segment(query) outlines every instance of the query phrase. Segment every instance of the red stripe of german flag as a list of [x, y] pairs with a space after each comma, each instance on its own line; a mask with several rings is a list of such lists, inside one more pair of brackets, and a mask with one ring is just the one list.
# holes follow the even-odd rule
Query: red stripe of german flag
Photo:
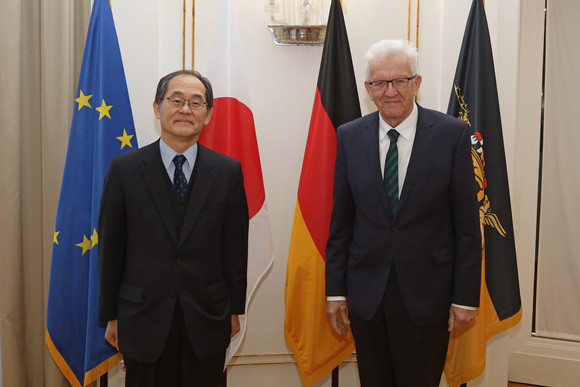
[[332, 205], [332, 190], [336, 149], [336, 129], [342, 124], [357, 118], [361, 115], [348, 39], [341, 6], [339, 0], [332, 0], [316, 92], [299, 186], [289, 251], [286, 284], [285, 338], [296, 359], [303, 383], [309, 387], [332, 370], [354, 351], [354, 343], [350, 331], [345, 338], [333, 334], [326, 316], [325, 283], [324, 279], [325, 259], [325, 247], [328, 235]]

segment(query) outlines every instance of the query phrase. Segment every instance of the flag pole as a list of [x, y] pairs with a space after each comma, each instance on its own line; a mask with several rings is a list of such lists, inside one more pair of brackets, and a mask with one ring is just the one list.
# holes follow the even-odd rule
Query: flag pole
[[410, 41], [410, 37], [411, 15], [411, 0], [409, 0], [408, 3], [408, 23], [407, 36], [407, 40]]
[[417, 0], [417, 5], [416, 28], [416, 45], [417, 51], [419, 48], [419, 28], [420, 10], [420, 0]]
[[339, 387], [339, 369], [337, 365], [332, 371], [331, 387]]
[[194, 64], [195, 52], [195, 0], [193, 0], [192, 3], [192, 42], [191, 51], [192, 49], [191, 58], [191, 69], [194, 70], [195, 68]]
[[182, 70], [185, 70], [185, 50], [186, 30], [186, 0], [183, 0], [182, 24]]
[[[108, 372], [105, 372], [99, 379], [99, 386], [102, 387], [108, 387]], [[109, 0], [109, 4], [112, 10], [112, 0]]]
[[[108, 387], [108, 372], [105, 372], [99, 379], [99, 387]], [[109, 0], [109, 3], [112, 10], [112, 0]]]
[[[99, 379], [99, 386], [102, 387], [108, 387], [108, 372], [105, 372]], [[109, 0], [109, 4], [112, 10], [112, 0]]]

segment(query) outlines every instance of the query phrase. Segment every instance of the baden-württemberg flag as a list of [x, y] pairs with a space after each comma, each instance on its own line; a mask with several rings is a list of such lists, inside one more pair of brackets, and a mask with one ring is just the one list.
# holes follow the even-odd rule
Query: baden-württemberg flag
[[447, 381], [451, 387], [457, 386], [479, 376], [485, 368], [486, 342], [492, 336], [518, 323], [521, 318], [521, 305], [508, 181], [497, 89], [490, 38], [482, 0], [473, 0], [464, 36], [447, 113], [468, 122], [473, 129], [472, 142], [472, 155], [477, 183], [479, 187], [480, 220], [483, 238], [482, 282], [480, 306], [476, 320], [451, 335], [445, 370]]
[[99, 324], [97, 314], [98, 290], [98, 243], [97, 226], [100, 198], [104, 179], [111, 156], [137, 148], [137, 142], [121, 56], [109, 0], [95, 0], [90, 21], [75, 101], [66, 160], [59, 201], [54, 235], [48, 303], [46, 340], [50, 353], [65, 376], [73, 386], [87, 386], [119, 362], [122, 356], [104, 340], [105, 325]]

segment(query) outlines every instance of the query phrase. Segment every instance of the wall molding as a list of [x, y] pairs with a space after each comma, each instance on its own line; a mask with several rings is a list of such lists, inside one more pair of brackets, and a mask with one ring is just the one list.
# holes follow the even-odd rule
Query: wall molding
[[[296, 364], [296, 360], [291, 353], [260, 353], [256, 354], [242, 354], [234, 356], [228, 365], [228, 367], [237, 366], [245, 366], [268, 365], [275, 365]], [[348, 363], [356, 363], [356, 354], [353, 353], [341, 363], [343, 364]]]

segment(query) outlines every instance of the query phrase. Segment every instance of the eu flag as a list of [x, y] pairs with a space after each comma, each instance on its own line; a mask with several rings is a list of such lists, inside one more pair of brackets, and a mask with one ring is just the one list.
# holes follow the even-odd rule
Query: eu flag
[[124, 71], [109, 0], [95, 0], [90, 20], [76, 96], [54, 234], [48, 302], [46, 342], [52, 356], [63, 373], [73, 386], [86, 386], [117, 364], [123, 357], [104, 340], [105, 325], [99, 324], [97, 315], [98, 293], [98, 242], [97, 226], [100, 198], [104, 179], [111, 156], [138, 148]]

